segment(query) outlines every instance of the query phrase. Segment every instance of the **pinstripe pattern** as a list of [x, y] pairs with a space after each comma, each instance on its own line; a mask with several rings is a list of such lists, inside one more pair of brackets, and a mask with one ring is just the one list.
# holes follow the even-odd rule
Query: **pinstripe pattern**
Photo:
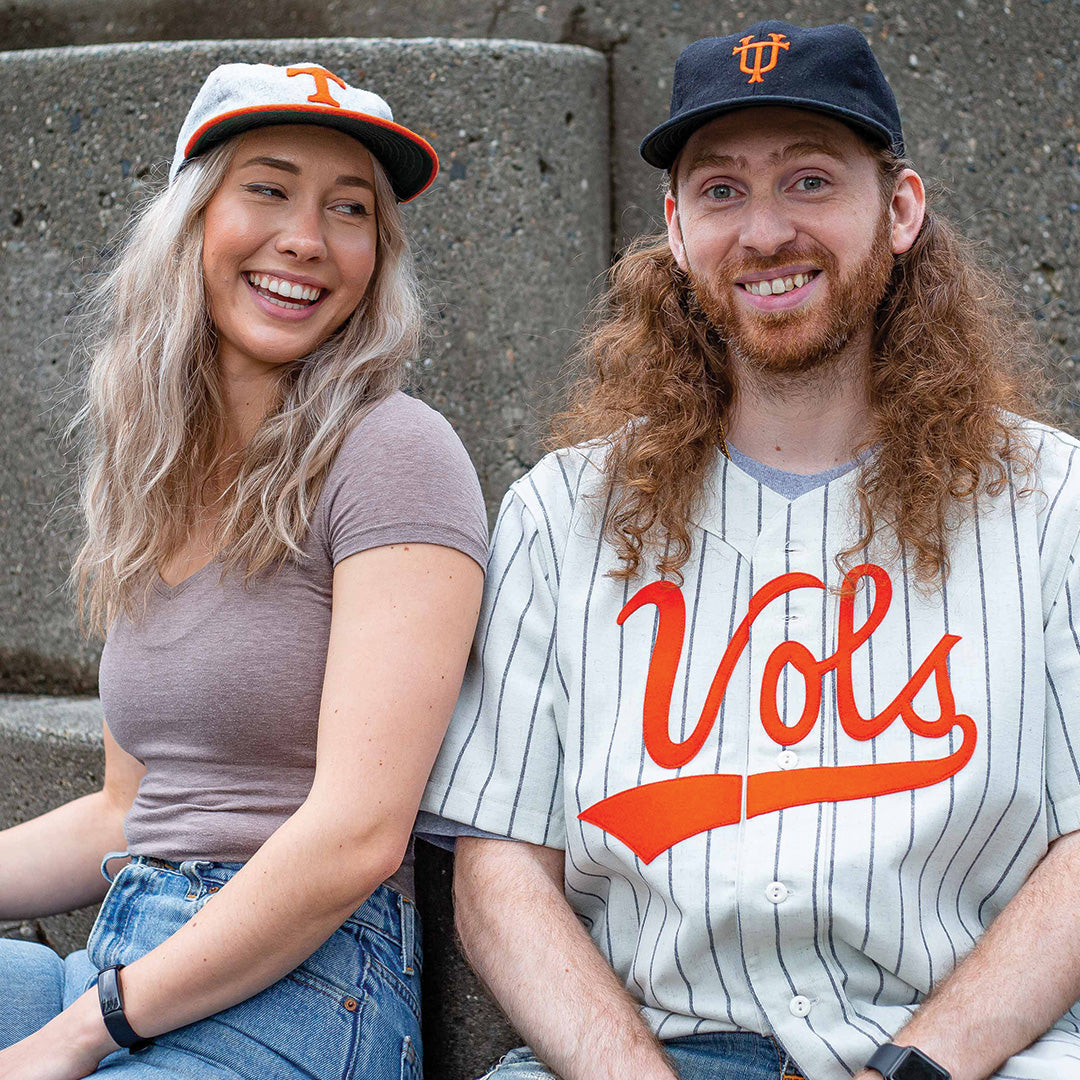
[[[566, 848], [566, 896], [661, 1038], [736, 1029], [776, 1034], [812, 1080], [844, 1080], [909, 1017], [915, 1004], [962, 958], [1058, 835], [1080, 828], [1080, 728], [1070, 711], [1080, 699], [1080, 560], [1080, 445], [1057, 431], [1035, 428], [1041, 447], [1040, 491], [1019, 499], [1008, 490], [958, 529], [948, 587], [930, 595], [908, 579], [906, 563], [879, 550], [867, 560], [885, 568], [889, 581], [859, 580], [852, 608], [855, 631], [879, 617], [879, 625], [850, 652], [850, 691], [862, 719], [886, 711], [911, 680], [914, 722], [938, 723], [946, 705], [926, 663], [938, 646], [957, 712], [973, 719], [976, 737], [967, 763], [943, 779], [863, 796], [794, 798], [813, 771], [932, 764], [971, 746], [960, 726], [939, 725], [936, 738], [918, 733], [900, 717], [868, 739], [844, 719], [838, 661], [809, 676], [789, 662], [769, 676], [774, 650], [799, 644], [812, 665], [840, 655], [844, 640], [836, 554], [853, 540], [853, 472], [789, 502], [722, 458], [716, 465], [680, 588], [685, 632], [670, 674], [669, 746], [693, 739], [729, 642], [746, 632], [703, 743], [688, 759], [662, 766], [644, 732], [647, 686], [672, 633], [657, 600], [634, 608], [634, 597], [653, 577], [626, 583], [606, 576], [618, 563], [598, 534], [600, 474], [579, 451], [550, 455], [509, 491], [496, 527], [480, 630], [453, 723], [425, 796], [424, 808], [501, 835]], [[661, 826], [660, 804], [651, 801], [602, 827], [578, 816], [644, 785], [729, 776], [742, 792], [729, 823], [708, 824], [651, 852], [632, 839]], [[1057, 1080], [1080, 1058], [1080, 1011], [1074, 1010], [1034, 1046], [1009, 1061], [999, 1076]], [[782, 725], [800, 725], [808, 693], [820, 687], [820, 704], [796, 742], [766, 727], [764, 694], [773, 694]], [[751, 596], [786, 575], [805, 575], [751, 618]], [[752, 784], [763, 778], [781, 795], [779, 809], [758, 811]]]

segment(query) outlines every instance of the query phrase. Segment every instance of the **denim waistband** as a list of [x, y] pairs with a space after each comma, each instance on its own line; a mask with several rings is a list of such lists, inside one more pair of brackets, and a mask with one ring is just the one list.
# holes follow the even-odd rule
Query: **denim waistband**
[[[400, 944], [404, 971], [411, 973], [414, 958], [417, 954], [418, 914], [413, 902], [389, 886], [382, 884], [344, 921], [373, 930]], [[147, 855], [131, 856], [130, 865], [139, 869], [134, 872], [175, 875], [186, 879], [189, 899], [203, 898], [218, 891], [245, 865], [241, 862], [217, 862], [206, 860], [186, 860], [178, 862]], [[123, 857], [128, 853], [110, 852], [103, 861], [103, 875], [110, 879], [104, 868], [111, 859]]]

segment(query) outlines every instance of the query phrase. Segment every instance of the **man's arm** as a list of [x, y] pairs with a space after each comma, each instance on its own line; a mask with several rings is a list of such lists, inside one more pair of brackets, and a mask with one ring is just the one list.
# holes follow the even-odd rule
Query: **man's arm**
[[640, 1014], [638, 1003], [629, 995], [575, 916], [563, 894], [564, 852], [521, 842], [463, 837], [457, 840], [454, 879], [456, 925], [468, 960], [535, 1054], [565, 1080], [642, 1080], [678, 1080], [664, 1052]]
[[[897, 1045], [915, 1045], [950, 1072], [954, 1080], [985, 1080], [1011, 1055], [1021, 1050], [1045, 1032], [1080, 996], [1080, 832], [1059, 839], [976, 945], [972, 952], [926, 1001], [893, 1040]], [[854, 1080], [879, 1080], [878, 1072], [864, 1069]]]

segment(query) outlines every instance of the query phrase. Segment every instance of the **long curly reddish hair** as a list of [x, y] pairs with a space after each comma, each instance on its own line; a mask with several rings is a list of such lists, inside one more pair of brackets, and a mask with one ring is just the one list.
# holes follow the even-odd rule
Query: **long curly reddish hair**
[[[1032, 451], [1018, 418], [1036, 415], [1044, 377], [1031, 331], [993, 275], [979, 265], [971, 246], [931, 208], [912, 249], [895, 257], [891, 279], [875, 318], [875, 342], [867, 378], [875, 427], [865, 447], [878, 448], [862, 467], [858, 487], [862, 537], [838, 560], [844, 562], [866, 550], [880, 530], [886, 530], [897, 552], [906, 552], [919, 582], [931, 585], [948, 575], [948, 537], [980, 495], [997, 496], [1012, 482], [1024, 492], [1033, 469]], [[703, 499], [704, 483], [719, 451], [724, 421], [737, 392], [726, 347], [699, 308], [686, 274], [676, 265], [665, 235], [636, 240], [610, 271], [610, 289], [575, 356], [569, 406], [553, 420], [552, 448], [596, 441], [607, 446], [603, 466], [610, 503], [603, 530], [623, 561], [613, 576], [631, 579], [653, 555], [657, 572], [678, 578], [691, 552], [690, 520]], [[883, 196], [890, 196], [904, 161], [879, 151]]]

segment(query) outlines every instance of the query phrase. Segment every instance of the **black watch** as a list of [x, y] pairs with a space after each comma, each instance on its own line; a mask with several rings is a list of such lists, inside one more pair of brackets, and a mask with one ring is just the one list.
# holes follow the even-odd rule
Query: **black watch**
[[876, 1070], [887, 1080], [951, 1080], [950, 1073], [917, 1048], [910, 1046], [899, 1046], [890, 1043], [880, 1046], [867, 1063], [867, 1067]]
[[142, 1038], [135, 1032], [126, 1019], [118, 977], [118, 973], [123, 965], [117, 965], [103, 969], [99, 974], [97, 983], [100, 1007], [106, 1028], [111, 1038], [122, 1048], [126, 1048], [134, 1054], [152, 1045], [152, 1040]]

